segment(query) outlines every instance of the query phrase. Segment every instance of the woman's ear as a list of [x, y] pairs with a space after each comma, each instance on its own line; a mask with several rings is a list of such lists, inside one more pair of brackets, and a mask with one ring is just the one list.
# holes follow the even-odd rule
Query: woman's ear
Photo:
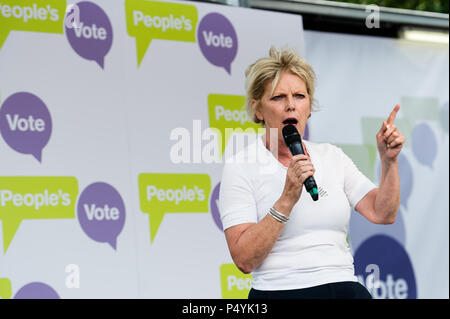
[[258, 101], [254, 99], [252, 99], [251, 104], [253, 110], [255, 115], [258, 120], [263, 121], [264, 119], [259, 107], [258, 108], [259, 104]]

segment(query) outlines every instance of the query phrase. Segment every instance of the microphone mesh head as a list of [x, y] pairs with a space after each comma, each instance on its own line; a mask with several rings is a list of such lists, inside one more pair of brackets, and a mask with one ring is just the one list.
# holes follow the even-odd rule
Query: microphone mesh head
[[301, 138], [299, 133], [295, 126], [291, 124], [290, 124], [283, 127], [282, 132], [285, 143], [288, 145], [292, 144], [294, 142], [301, 142]]

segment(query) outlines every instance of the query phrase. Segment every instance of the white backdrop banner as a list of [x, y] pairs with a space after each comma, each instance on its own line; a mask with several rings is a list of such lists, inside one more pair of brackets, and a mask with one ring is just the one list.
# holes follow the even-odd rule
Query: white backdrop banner
[[26, 1], [0, 0], [0, 250], [0, 298], [32, 298], [37, 296], [53, 298], [246, 298], [251, 285], [251, 276], [243, 274], [233, 265], [222, 230], [217, 203], [223, 164], [221, 158], [231, 132], [258, 129], [245, 114], [244, 71], [249, 64], [268, 53], [270, 46], [294, 48], [312, 64], [318, 76], [317, 96], [321, 110], [313, 114], [305, 137], [315, 142], [330, 142], [342, 147], [368, 177], [377, 183], [379, 167], [375, 146], [375, 133], [396, 103], [402, 104], [397, 124], [408, 139], [400, 160], [402, 200], [397, 222], [385, 227], [369, 225], [354, 212], [349, 226], [349, 241], [353, 250], [357, 275], [376, 298], [448, 298], [448, 119], [448, 47], [416, 45], [385, 39], [302, 31], [301, 16], [241, 8], [203, 4], [188, 1], [108, 0], [85, 1], [45, 0]]
[[[219, 222], [216, 202], [222, 167], [219, 156], [211, 157], [215, 149], [223, 151], [224, 144], [209, 127], [214, 126], [219, 131], [248, 124], [244, 109], [244, 70], [257, 57], [267, 55], [270, 45], [292, 47], [304, 54], [301, 16], [191, 2], [164, 2], [140, 0], [94, 1], [37, 0], [33, 1], [0, 0], [0, 129], [1, 133], [0, 204], [0, 297], [5, 298], [31, 297], [36, 295], [65, 298], [217, 298], [245, 297], [250, 286], [250, 278], [240, 273], [233, 265]], [[177, 146], [185, 146], [182, 152], [177, 152]]]
[[388, 226], [371, 224], [356, 212], [352, 212], [349, 228], [349, 240], [353, 252], [356, 274], [371, 292], [374, 298], [449, 298], [449, 199], [448, 195], [449, 183], [449, 45], [420, 44], [399, 40], [372, 37], [312, 32], [305, 32], [305, 44], [307, 48], [307, 59], [315, 69], [318, 75], [317, 93], [320, 111], [313, 113], [309, 125], [310, 139], [315, 142], [329, 142], [339, 146], [353, 159], [356, 164], [374, 183], [379, 184], [380, 163], [376, 147], [375, 135], [396, 104], [402, 105], [394, 123], [407, 139], [399, 158], [399, 169], [401, 188], [401, 203], [396, 222]]

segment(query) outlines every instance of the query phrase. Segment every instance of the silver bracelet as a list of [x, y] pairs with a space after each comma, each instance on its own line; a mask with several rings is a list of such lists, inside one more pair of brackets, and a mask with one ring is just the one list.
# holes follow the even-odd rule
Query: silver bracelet
[[269, 215], [270, 215], [276, 220], [281, 223], [285, 223], [290, 219], [288, 218], [290, 217], [286, 216], [275, 209], [276, 208], [271, 207], [269, 210]]
[[284, 222], [287, 222], [289, 219], [289, 217], [276, 210], [274, 207], [271, 207], [269, 211], [270, 211], [280, 219]]
[[286, 223], [286, 222], [280, 219], [275, 215], [271, 212], [269, 210], [268, 214], [278, 222], [283, 223], [283, 224]]

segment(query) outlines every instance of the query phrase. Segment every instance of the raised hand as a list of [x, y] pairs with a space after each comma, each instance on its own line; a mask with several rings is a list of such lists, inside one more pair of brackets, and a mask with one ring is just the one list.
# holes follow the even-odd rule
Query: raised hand
[[396, 159], [402, 148], [405, 141], [405, 138], [401, 132], [397, 128], [394, 123], [397, 114], [400, 108], [398, 103], [388, 117], [387, 121], [383, 121], [382, 127], [379, 131], [376, 136], [378, 150], [382, 161], [388, 160], [388, 161]]

